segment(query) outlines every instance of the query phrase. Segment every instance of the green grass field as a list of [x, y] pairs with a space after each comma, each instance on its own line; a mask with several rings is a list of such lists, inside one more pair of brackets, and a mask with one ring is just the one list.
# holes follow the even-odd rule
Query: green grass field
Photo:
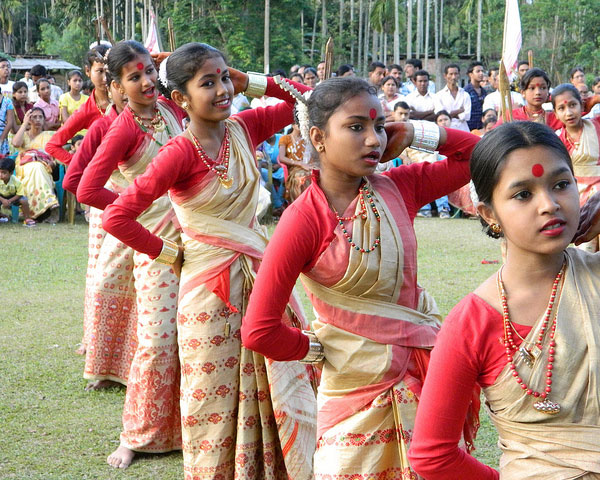
[[[77, 223], [72, 226], [61, 224], [56, 226], [42, 225], [28, 229], [20, 225], [0, 224], [0, 271], [4, 272], [0, 286], [0, 426], [3, 447], [0, 451], [0, 479], [136, 479], [170, 480], [183, 478], [181, 453], [153, 456], [141, 456], [127, 471], [115, 471], [106, 464], [106, 456], [118, 446], [124, 390], [117, 389], [101, 392], [84, 392], [86, 381], [82, 378], [83, 358], [73, 353], [81, 339], [84, 285], [87, 260], [87, 223]], [[481, 264], [482, 259], [500, 260], [499, 245], [483, 235], [478, 222], [463, 220], [417, 219], [416, 228], [419, 239], [419, 282], [435, 296], [443, 315], [465, 295], [496, 270], [498, 266]], [[484, 414], [475, 455], [489, 465], [496, 466], [499, 456], [495, 431]]]

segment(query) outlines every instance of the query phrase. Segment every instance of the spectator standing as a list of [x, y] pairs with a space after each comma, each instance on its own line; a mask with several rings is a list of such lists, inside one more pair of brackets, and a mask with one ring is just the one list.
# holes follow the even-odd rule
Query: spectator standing
[[434, 95], [428, 91], [429, 83], [429, 73], [424, 70], [419, 70], [414, 74], [416, 89], [406, 97], [406, 102], [410, 107], [410, 114], [412, 119], [433, 121], [435, 117], [435, 104]]
[[6, 97], [10, 100], [12, 97], [13, 90], [12, 90], [14, 82], [9, 80], [10, 75], [11, 71], [11, 65], [10, 61], [6, 58], [0, 57], [0, 94]]
[[402, 76], [403, 70], [401, 66], [397, 64], [389, 64], [387, 68], [387, 75], [394, 77], [397, 81], [399, 85], [399, 87], [402, 83]]
[[320, 82], [324, 80], [325, 78], [325, 61], [321, 61], [317, 66], [317, 72], [318, 82]]
[[29, 99], [33, 104], [39, 100], [39, 96], [37, 90], [37, 84], [38, 80], [46, 77], [47, 71], [45, 67], [41, 64], [37, 64], [32, 67], [30, 71], [31, 77], [33, 82], [33, 86], [29, 88]]
[[34, 83], [31, 77], [31, 73], [29, 71], [25, 71], [24, 76], [18, 81], [24, 82], [27, 86], [29, 89], [33, 88], [34, 84]]
[[448, 64], [444, 70], [444, 77], [446, 81], [446, 86], [434, 96], [436, 113], [445, 110], [449, 113], [452, 120], [451, 127], [465, 131], [470, 131], [467, 123], [471, 116], [471, 102], [469, 94], [463, 88], [459, 87], [458, 83], [460, 76], [460, 67], [456, 64]]
[[368, 80], [369, 84], [377, 89], [377, 93], [379, 94], [383, 79], [385, 75], [386, 68], [384, 64], [380, 62], [376, 61], [369, 64], [368, 71]]
[[60, 87], [56, 85], [56, 81], [54, 76], [52, 75], [47, 75], [47, 77], [46, 77], [50, 83], [51, 87], [51, 97], [57, 101], [59, 101], [61, 96], [64, 92], [63, 91]]
[[471, 114], [470, 118], [467, 122], [470, 130], [480, 129], [483, 126], [482, 121], [483, 103], [487, 93], [481, 85], [484, 75], [484, 67], [481, 62], [475, 61], [470, 64], [467, 71], [469, 82], [465, 88], [465, 91], [469, 94], [471, 102]]
[[[484, 112], [489, 109], [493, 109], [497, 112], [499, 112], [501, 100], [499, 89], [499, 67], [492, 67], [489, 71], [489, 76], [490, 84], [493, 89], [491, 93], [487, 94], [484, 100], [482, 108]], [[515, 91], [510, 92], [513, 109], [521, 107], [525, 103], [521, 94]]]
[[[408, 59], [405, 65], [404, 72], [406, 79], [406, 81], [401, 85], [400, 92], [402, 95], [407, 96], [414, 91], [416, 87], [414, 75], [416, 71], [423, 70], [423, 68], [421, 60], [412, 58], [414, 59]], [[428, 91], [433, 94], [435, 93], [435, 84], [433, 81], [429, 81], [428, 86]]]

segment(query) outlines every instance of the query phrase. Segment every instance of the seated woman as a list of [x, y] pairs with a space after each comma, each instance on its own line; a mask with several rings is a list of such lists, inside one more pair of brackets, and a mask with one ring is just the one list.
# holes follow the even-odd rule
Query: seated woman
[[294, 115], [294, 122], [291, 133], [280, 138], [279, 145], [279, 162], [287, 167], [287, 177], [285, 181], [285, 198], [290, 204], [310, 185], [311, 179], [311, 167], [305, 154], [305, 143], [301, 135], [298, 123], [296, 112]]
[[22, 125], [12, 139], [12, 144], [20, 152], [17, 159], [16, 174], [17, 178], [23, 183], [25, 194], [28, 200], [32, 218], [37, 219], [50, 210], [45, 220], [49, 223], [56, 223], [59, 218], [59, 204], [55, 193], [52, 172], [56, 165], [56, 161], [45, 152], [45, 145], [55, 132], [44, 130], [45, 117], [42, 108], [35, 107], [25, 113]]
[[[513, 122], [502, 126], [485, 135], [473, 151], [471, 162], [472, 178], [480, 201], [477, 208], [488, 235], [506, 240], [506, 261], [503, 267], [455, 306], [444, 322], [432, 353], [427, 377], [422, 391], [409, 458], [416, 472], [429, 480], [483, 480], [586, 479], [600, 479], [600, 404], [598, 395], [600, 328], [598, 312], [600, 256], [568, 247], [579, 226], [579, 196], [570, 157], [564, 145], [550, 128], [533, 122]], [[491, 420], [498, 430], [502, 454], [499, 472], [485, 465], [458, 447], [473, 385], [482, 386]]]
[[275, 216], [280, 216], [284, 207], [284, 197], [285, 187], [284, 170], [278, 161], [279, 145], [281, 134], [274, 134], [260, 145], [257, 150], [257, 154], [262, 155], [262, 159], [260, 165], [261, 176], [266, 185], [269, 183], [268, 162], [271, 162], [272, 176], [272, 185], [271, 198]]
[[[580, 204], [583, 205], [591, 195], [598, 191], [600, 184], [600, 117], [589, 119], [582, 119], [583, 103], [577, 88], [570, 84], [561, 84], [553, 90], [552, 102], [556, 116], [564, 126], [557, 133], [570, 154], [580, 196]], [[598, 252], [598, 237], [580, 246], [591, 252]]]

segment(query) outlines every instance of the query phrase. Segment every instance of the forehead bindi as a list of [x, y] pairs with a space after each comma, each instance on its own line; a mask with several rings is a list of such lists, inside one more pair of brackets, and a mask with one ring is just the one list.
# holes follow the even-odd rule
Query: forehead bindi
[[534, 164], [532, 167], [532, 173], [535, 177], [539, 177], [543, 176], [544, 172], [544, 167], [540, 164]]
[[375, 108], [371, 108], [369, 111], [369, 116], [373, 121], [377, 116], [377, 110]]

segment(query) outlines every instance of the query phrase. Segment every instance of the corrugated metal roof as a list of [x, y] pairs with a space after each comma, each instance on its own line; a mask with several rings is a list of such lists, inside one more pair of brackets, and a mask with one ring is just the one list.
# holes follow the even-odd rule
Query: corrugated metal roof
[[81, 68], [66, 61], [61, 59], [26, 58], [16, 58], [11, 64], [13, 70], [30, 70], [34, 66], [40, 64], [49, 70], [81, 70]]

